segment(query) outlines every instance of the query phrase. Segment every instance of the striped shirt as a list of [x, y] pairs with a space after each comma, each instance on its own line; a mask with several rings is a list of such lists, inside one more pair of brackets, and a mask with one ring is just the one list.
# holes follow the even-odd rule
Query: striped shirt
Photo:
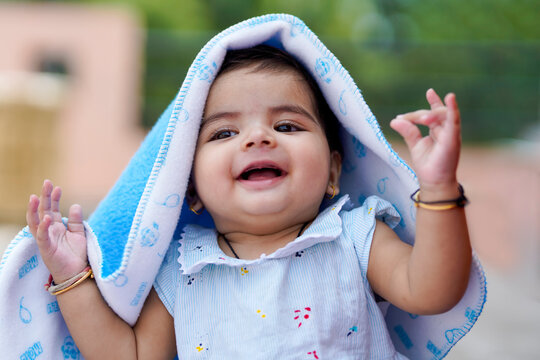
[[337, 202], [321, 212], [301, 236], [273, 253], [254, 260], [237, 259], [225, 255], [218, 245], [216, 230], [192, 225], [186, 226], [182, 239], [172, 242], [154, 285], [161, 300], [174, 319], [177, 348], [180, 359], [405, 359], [394, 348], [387, 331], [382, 312], [376, 302], [366, 276], [371, 242], [375, 226], [375, 219], [383, 219], [391, 228], [399, 222], [399, 216], [391, 204], [376, 197], [369, 197], [361, 207], [345, 210], [349, 205], [348, 196], [343, 196]]

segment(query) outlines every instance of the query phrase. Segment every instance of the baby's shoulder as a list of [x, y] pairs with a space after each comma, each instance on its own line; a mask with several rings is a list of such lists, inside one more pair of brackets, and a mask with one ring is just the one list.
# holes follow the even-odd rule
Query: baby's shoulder
[[388, 201], [375, 195], [372, 195], [368, 197], [360, 197], [357, 202], [348, 201], [343, 206], [340, 212], [341, 218], [350, 218], [357, 220], [359, 217], [364, 218], [380, 219], [384, 218], [392, 219], [399, 221], [400, 216], [394, 205]]

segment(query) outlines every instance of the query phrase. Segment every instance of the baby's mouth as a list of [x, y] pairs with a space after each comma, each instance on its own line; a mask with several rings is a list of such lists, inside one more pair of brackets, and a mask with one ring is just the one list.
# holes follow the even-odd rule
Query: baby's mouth
[[252, 167], [254, 168], [249, 168], [245, 170], [240, 174], [239, 179], [249, 181], [261, 181], [268, 180], [280, 177], [285, 175], [284, 171], [278, 168], [274, 167]]

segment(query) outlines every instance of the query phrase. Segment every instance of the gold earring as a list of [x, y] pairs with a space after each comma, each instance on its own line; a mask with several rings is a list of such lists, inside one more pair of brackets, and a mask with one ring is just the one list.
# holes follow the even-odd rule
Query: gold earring
[[330, 195], [326, 194], [327, 198], [330, 200], [334, 198], [336, 194], [336, 189], [334, 185], [330, 185], [332, 189], [332, 195], [328, 196]]
[[197, 212], [193, 207], [191, 204], [190, 207], [189, 207], [192, 212], [197, 215], [200, 215], [201, 213], [202, 212]]

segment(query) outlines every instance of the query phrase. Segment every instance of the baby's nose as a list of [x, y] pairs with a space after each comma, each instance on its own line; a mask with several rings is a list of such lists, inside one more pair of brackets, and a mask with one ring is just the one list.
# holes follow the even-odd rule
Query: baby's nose
[[276, 144], [276, 140], [274, 135], [272, 129], [266, 128], [261, 126], [257, 126], [251, 129], [246, 137], [245, 141], [243, 146], [245, 150], [255, 147], [274, 147]]

